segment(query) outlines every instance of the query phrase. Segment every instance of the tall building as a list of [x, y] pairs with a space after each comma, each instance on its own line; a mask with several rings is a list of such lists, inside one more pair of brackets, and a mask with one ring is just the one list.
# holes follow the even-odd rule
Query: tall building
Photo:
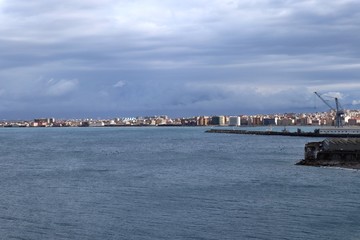
[[229, 126], [241, 126], [241, 118], [238, 116], [230, 116], [229, 119]]
[[225, 124], [225, 116], [213, 116], [211, 119], [211, 124], [213, 125], [217, 125], [224, 126]]
[[262, 117], [252, 117], [251, 121], [251, 125], [257, 126], [262, 125], [263, 125]]
[[209, 122], [209, 118], [204, 116], [200, 116], [202, 117], [198, 117], [196, 118], [197, 122], [197, 125], [200, 126], [207, 126]]

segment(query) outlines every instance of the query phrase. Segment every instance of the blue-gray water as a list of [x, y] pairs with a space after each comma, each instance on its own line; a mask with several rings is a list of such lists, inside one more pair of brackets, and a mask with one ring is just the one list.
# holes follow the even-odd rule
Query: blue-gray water
[[360, 171], [337, 169], [306, 167], [293, 165], [303, 156], [304, 143], [315, 139], [275, 136], [261, 136], [214, 134], [204, 133], [204, 128], [160, 128], [82, 128], [0, 129], [0, 239], [230, 239], [360, 239]]

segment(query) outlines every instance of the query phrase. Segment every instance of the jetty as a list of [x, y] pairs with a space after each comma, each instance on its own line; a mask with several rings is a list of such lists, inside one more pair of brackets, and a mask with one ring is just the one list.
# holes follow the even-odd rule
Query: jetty
[[214, 129], [210, 129], [204, 132], [211, 133], [236, 134], [258, 135], [275, 136], [284, 136], [305, 137], [316, 137], [337, 138], [360, 138], [360, 134], [356, 133], [356, 134], [345, 131], [341, 132], [340, 131], [336, 132], [327, 132], [321, 131], [317, 129], [312, 132], [307, 132], [301, 131], [299, 128], [296, 132], [282, 131], [252, 131], [248, 130], [232, 129], [223, 129], [218, 128]]

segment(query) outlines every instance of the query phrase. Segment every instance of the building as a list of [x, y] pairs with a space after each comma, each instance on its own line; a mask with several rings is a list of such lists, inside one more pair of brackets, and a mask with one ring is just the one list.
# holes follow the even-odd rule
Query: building
[[267, 126], [272, 125], [276, 125], [276, 119], [274, 118], [264, 118], [263, 121], [263, 125]]
[[294, 119], [292, 119], [285, 117], [287, 118], [279, 119], [278, 118], [277, 125], [284, 126], [294, 125]]
[[37, 118], [39, 119], [34, 119], [34, 123], [37, 123], [37, 126], [43, 126], [41, 127], [50, 126], [54, 123], [55, 123], [55, 119], [53, 118]]
[[251, 125], [258, 126], [263, 125], [263, 123], [262, 119], [263, 121], [262, 117], [252, 117], [251, 120]]
[[340, 127], [342, 128], [320, 128], [319, 131], [320, 134], [346, 134], [350, 135], [357, 134], [357, 135], [360, 134], [360, 129], [355, 127], [351, 128], [352, 127], [344, 128]]
[[360, 169], [360, 138], [328, 138], [321, 142], [310, 142], [305, 145], [304, 160], [300, 161], [297, 165], [320, 166], [327, 166], [353, 168]]
[[230, 116], [229, 119], [229, 126], [241, 126], [241, 118], [238, 116]]
[[90, 121], [89, 123], [88, 121], [88, 126], [91, 127], [101, 127], [105, 126], [105, 125], [103, 121]]
[[213, 125], [217, 125], [224, 126], [225, 124], [225, 116], [213, 116], [211, 119], [211, 124]]
[[245, 116], [241, 117], [241, 125], [249, 125], [249, 117]]
[[209, 123], [209, 118], [204, 116], [200, 116], [202, 117], [198, 117], [196, 118], [197, 122], [197, 126], [207, 126]]

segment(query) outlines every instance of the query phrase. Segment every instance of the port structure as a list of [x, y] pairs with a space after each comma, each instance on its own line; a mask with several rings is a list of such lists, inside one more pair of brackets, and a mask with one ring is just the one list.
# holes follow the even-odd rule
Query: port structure
[[328, 103], [319, 93], [315, 92], [314, 92], [331, 110], [335, 111], [335, 127], [342, 127], [343, 125], [342, 119], [344, 115], [344, 111], [340, 105], [339, 101], [337, 97], [335, 97], [335, 108]]

